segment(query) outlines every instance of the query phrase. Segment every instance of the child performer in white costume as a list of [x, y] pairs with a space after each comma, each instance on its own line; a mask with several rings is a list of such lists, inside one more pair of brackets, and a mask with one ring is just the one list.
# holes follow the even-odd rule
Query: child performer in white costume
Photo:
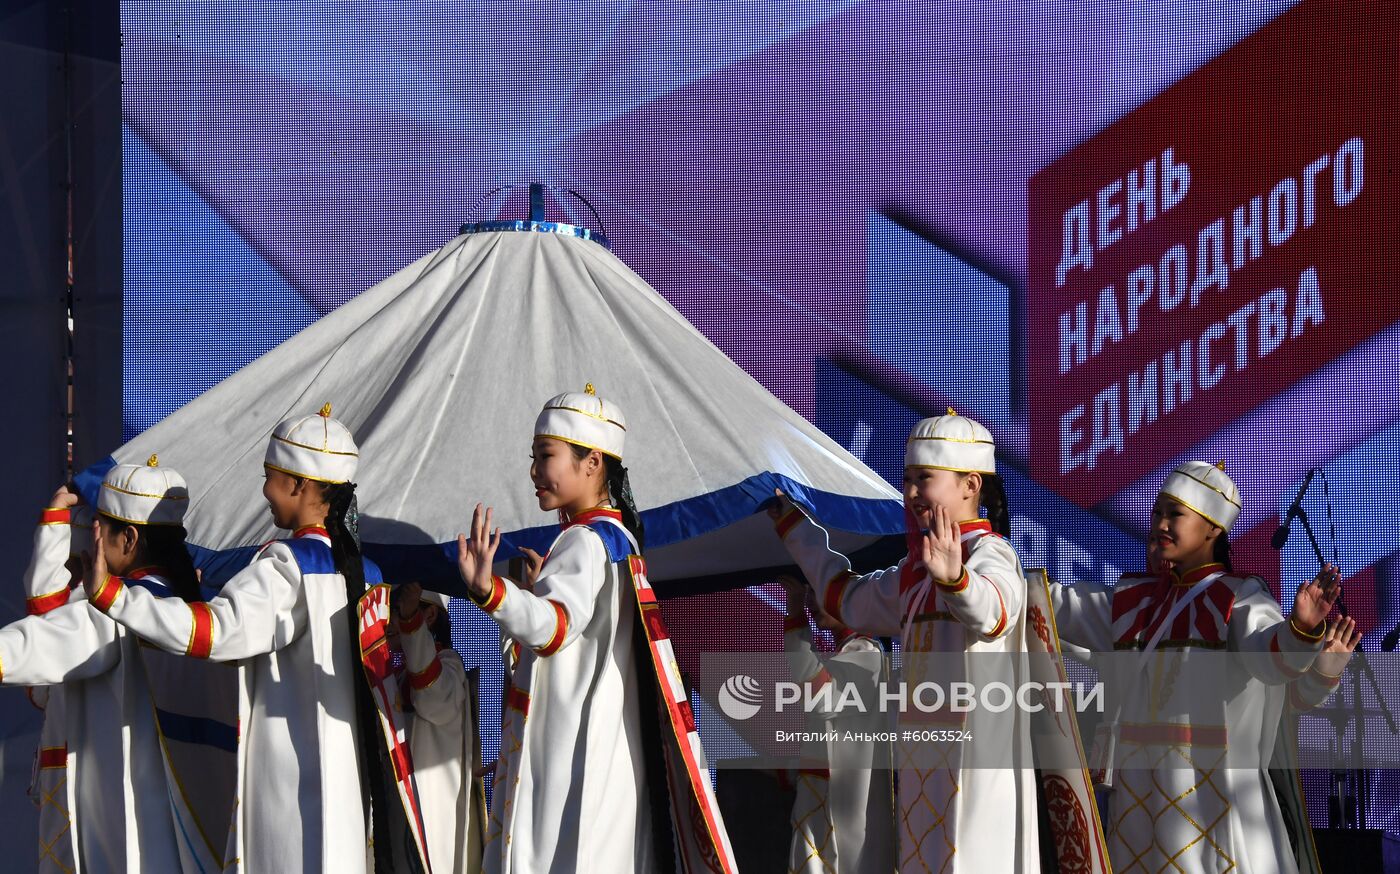
[[[140, 641], [81, 597], [70, 597], [67, 587], [71, 513], [78, 500], [69, 492], [63, 503], [44, 512], [29, 573], [29, 588], [41, 594], [29, 603], [33, 615], [0, 629], [0, 670], [5, 684], [61, 686], [66, 750], [49, 765], [66, 765], [66, 783], [61, 787], [72, 821], [67, 840], [71, 856], [83, 872], [198, 871], [208, 859], [182, 829], [194, 829], [168, 780]], [[120, 465], [107, 472], [96, 507], [103, 521], [95, 545], [109, 556], [108, 568], [149, 597], [170, 601], [176, 609], [192, 609], [182, 598], [198, 601], [197, 579], [184, 542], [183, 519], [188, 500], [185, 482], [175, 470], [159, 467], [154, 455], [146, 466]]]
[[[67, 790], [68, 774], [67, 719], [63, 685], [27, 687], [26, 694], [32, 704], [43, 713], [39, 747], [35, 754], [30, 793], [39, 809], [38, 870], [42, 874], [74, 871], [75, 848]], [[92, 554], [92, 523], [90, 508], [81, 504], [77, 492], [65, 485], [60, 487], [41, 514], [30, 565], [24, 577], [27, 614], [42, 617], [73, 599], [81, 599], [82, 553]]]
[[[863, 575], [853, 573], [848, 559], [830, 549], [826, 530], [782, 495], [773, 510], [780, 538], [813, 587], [824, 611], [855, 630], [883, 636], [899, 636], [906, 656], [905, 684], [969, 682], [980, 688], [991, 682], [1016, 683], [1013, 659], [979, 655], [1024, 653], [1025, 582], [1019, 559], [1009, 543], [1009, 517], [1004, 490], [995, 470], [994, 442], [986, 427], [949, 409], [947, 416], [925, 419], [915, 426], [906, 447], [904, 495], [909, 528], [909, 553], [897, 566]], [[940, 761], [914, 744], [898, 744], [898, 871], [1038, 872], [1040, 868], [1036, 793], [1028, 720], [1011, 709], [1000, 714], [985, 710], [931, 715], [928, 725], [916, 725], [907, 712], [900, 726], [970, 733], [984, 767], [963, 764], [973, 754], [964, 742], [944, 745]], [[961, 676], [922, 676], [938, 653], [936, 664]], [[989, 518], [978, 517], [981, 506], [987, 507]]]
[[[369, 576], [378, 583], [377, 570], [359, 557], [353, 478], [358, 466], [358, 450], [349, 429], [333, 417], [328, 403], [318, 415], [290, 418], [275, 427], [266, 452], [264, 494], [277, 527], [295, 532], [290, 539], [271, 542], [208, 603], [188, 604], [152, 597], [149, 592], [102, 573], [103, 552], [98, 550], [98, 577], [90, 592], [92, 604], [158, 648], [196, 658], [239, 662], [240, 681], [238, 785], [228, 858], [240, 872], [317, 871], [354, 874], [367, 868], [367, 816], [375, 781], [377, 724], [360, 667], [355, 606]], [[386, 811], [382, 782], [371, 804]], [[389, 847], [387, 832], [376, 844]]]
[[480, 764], [475, 706], [462, 658], [451, 646], [451, 626], [447, 612], [447, 597], [423, 590], [418, 583], [408, 583], [399, 590], [396, 610], [398, 633], [397, 647], [402, 650], [406, 677], [409, 742], [418, 797], [423, 817], [429, 860], [434, 874], [475, 874], [481, 870], [484, 830], [484, 795], [476, 773]]
[[1181, 464], [1165, 479], [1151, 514], [1155, 574], [1125, 574], [1111, 590], [1100, 583], [1052, 584], [1052, 598], [1061, 637], [1093, 653], [1118, 653], [1094, 660], [1107, 689], [1108, 717], [1096, 746], [1105, 781], [1112, 786], [1105, 832], [1115, 874], [1169, 869], [1190, 872], [1297, 872], [1296, 862], [1267, 771], [1291, 688], [1305, 698], [1312, 695], [1306, 675], [1324, 644], [1324, 620], [1340, 593], [1336, 568], [1328, 565], [1297, 593], [1291, 617], [1285, 617], [1262, 578], [1235, 574], [1230, 564], [1228, 533], [1240, 513], [1240, 492], [1221, 466], [1195, 461]]
[[573, 872], [734, 871], [732, 853], [704, 766], [694, 719], [640, 554], [643, 532], [622, 459], [626, 425], [618, 406], [594, 395], [591, 384], [584, 393], [566, 393], [549, 400], [536, 421], [530, 473], [541, 509], [559, 511], [563, 524], [531, 592], [491, 571], [500, 534], [491, 530], [491, 510], [476, 506], [471, 541], [459, 537], [459, 567], [473, 599], [521, 649], [510, 679], [484, 864], [491, 874], [536, 874]]
[[[894, 813], [889, 747], [885, 742], [842, 739], [813, 741], [803, 745], [802, 760], [793, 778], [795, 793], [788, 871], [792, 874], [825, 874], [893, 871], [895, 854]], [[820, 696], [824, 687], [831, 685], [831, 702], [841, 701], [844, 687], [854, 686], [867, 709], [879, 698], [879, 682], [885, 678], [885, 651], [878, 641], [868, 635], [855, 632], [824, 612], [812, 597], [811, 589], [789, 576], [780, 579], [787, 595], [783, 642], [791, 678], [810, 687], [812, 696]], [[854, 725], [837, 712], [820, 707], [807, 716], [807, 731], [819, 736], [846, 728], [867, 733], [873, 728], [862, 715]], [[836, 642], [833, 654], [818, 655], [806, 614], [809, 608], [818, 627], [831, 632]]]

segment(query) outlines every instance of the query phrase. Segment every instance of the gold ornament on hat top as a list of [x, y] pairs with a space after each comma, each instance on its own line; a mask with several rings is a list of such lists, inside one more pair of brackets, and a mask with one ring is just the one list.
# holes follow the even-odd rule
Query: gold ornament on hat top
[[590, 381], [585, 387], [584, 393], [590, 396], [595, 396], [595, 390], [593, 385]]
[[326, 402], [318, 413], [321, 417], [326, 418], [331, 417], [332, 411], [332, 406], [330, 402]]
[[957, 416], [957, 413], [953, 407], [949, 406], [947, 409], [947, 415], [952, 416]]
[[1214, 466], [1221, 471], [1224, 472], [1226, 471], [1226, 464], [1224, 460], [1221, 460], [1216, 462]]
[[158, 454], [152, 454], [147, 461], [147, 466], [153, 468], [158, 467]]

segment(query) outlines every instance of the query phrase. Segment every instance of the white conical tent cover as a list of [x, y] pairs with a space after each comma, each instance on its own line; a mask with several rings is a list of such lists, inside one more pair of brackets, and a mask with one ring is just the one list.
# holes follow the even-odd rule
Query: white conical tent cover
[[665, 581], [789, 563], [760, 506], [777, 483], [788, 487], [831, 528], [835, 548], [854, 549], [903, 528], [898, 493], [852, 455], [772, 395], [711, 343], [644, 281], [598, 243], [558, 233], [504, 231], [463, 235], [374, 286], [221, 382], [114, 453], [113, 462], [142, 461], [154, 453], [186, 477], [191, 495], [186, 521], [191, 543], [217, 552], [259, 544], [278, 535], [260, 493], [267, 436], [281, 419], [314, 413], [328, 402], [361, 447], [358, 483], [363, 538], [368, 544], [446, 544], [468, 528], [475, 501], [487, 502], [512, 545], [545, 545], [557, 517], [538, 508], [529, 476], [532, 425], [543, 402], [562, 391], [582, 391], [587, 383], [624, 410], [628, 424], [625, 463], [647, 527], [647, 553], [653, 579]]

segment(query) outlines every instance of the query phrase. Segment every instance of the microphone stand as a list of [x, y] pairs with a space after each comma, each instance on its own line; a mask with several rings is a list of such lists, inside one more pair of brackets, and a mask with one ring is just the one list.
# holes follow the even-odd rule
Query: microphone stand
[[[1340, 761], [1342, 738], [1347, 722], [1355, 721], [1356, 733], [1351, 752], [1352, 768], [1345, 778], [1350, 794], [1338, 797], [1341, 782], [1337, 769], [1333, 770], [1333, 794], [1329, 799], [1329, 809], [1342, 809], [1344, 823], [1355, 823], [1354, 828], [1365, 829], [1369, 802], [1370, 772], [1365, 769], [1364, 745], [1365, 717], [1362, 695], [1362, 675], [1366, 678], [1392, 734], [1400, 735], [1400, 729], [1376, 679], [1371, 665], [1364, 651], [1358, 647], [1347, 666], [1352, 672], [1352, 712], [1337, 711], [1337, 715], [1329, 717], [1337, 734], [1337, 756]], [[1301, 523], [1311, 547], [1321, 566], [1327, 564], [1305, 510], [1299, 502], [1292, 511]], [[1338, 597], [1337, 606], [1342, 616], [1348, 615], [1343, 597]], [[1345, 807], [1355, 804], [1352, 816], [1346, 816]]]

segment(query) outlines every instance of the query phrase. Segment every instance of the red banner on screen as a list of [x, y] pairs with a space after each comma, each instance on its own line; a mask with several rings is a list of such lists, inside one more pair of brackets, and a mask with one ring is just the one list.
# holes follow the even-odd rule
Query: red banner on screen
[[[1400, 32], [1395, 4], [1351, 4], [1305, 1], [1036, 174], [1029, 185], [1028, 246], [1029, 405], [1033, 474], [1082, 506], [1092, 506], [1400, 318], [1397, 223], [1400, 211], [1396, 126], [1400, 106], [1393, 54]], [[1271, 446], [1262, 434], [1257, 464], [1288, 448]]]

